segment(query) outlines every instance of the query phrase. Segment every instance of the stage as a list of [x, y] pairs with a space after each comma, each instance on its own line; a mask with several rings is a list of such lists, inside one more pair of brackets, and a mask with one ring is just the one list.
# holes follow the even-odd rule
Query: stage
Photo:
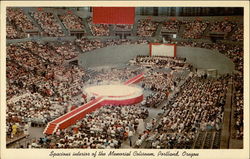
[[108, 105], [108, 104], [113, 105], [127, 105], [136, 104], [142, 101], [143, 99], [143, 91], [141, 88], [133, 86], [123, 85], [124, 84], [119, 85], [115, 84], [116, 85], [98, 85], [86, 87], [84, 91], [85, 91], [88, 97], [102, 97], [106, 100], [103, 101], [103, 104]]

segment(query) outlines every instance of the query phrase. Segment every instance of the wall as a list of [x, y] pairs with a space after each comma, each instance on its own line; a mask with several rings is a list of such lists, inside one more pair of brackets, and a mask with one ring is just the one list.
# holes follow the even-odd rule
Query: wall
[[187, 58], [187, 62], [193, 64], [193, 66], [198, 68], [201, 69], [217, 69], [219, 74], [232, 73], [234, 69], [234, 65], [232, 61], [228, 58], [222, 54], [214, 50], [204, 49], [201, 48], [185, 47], [178, 46], [177, 49], [177, 56], [179, 57], [183, 57]]
[[109, 65], [111, 66], [115, 65], [126, 64], [129, 60], [133, 58], [137, 55], [148, 55], [149, 53], [149, 46], [147, 45], [138, 45], [134, 44], [136, 45], [127, 45], [111, 46], [99, 49], [93, 50], [95, 51], [86, 52], [81, 55], [80, 56], [79, 63], [84, 67], [96, 67], [105, 65]]

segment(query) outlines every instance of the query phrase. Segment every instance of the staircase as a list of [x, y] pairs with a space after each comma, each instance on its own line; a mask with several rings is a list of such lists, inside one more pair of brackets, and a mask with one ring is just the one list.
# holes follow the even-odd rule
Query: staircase
[[136, 20], [133, 26], [132, 32], [132, 36], [136, 36], [137, 34], [138, 20]]
[[203, 146], [204, 140], [206, 136], [206, 132], [199, 132], [198, 136], [194, 145], [194, 148], [197, 149], [201, 149]]
[[114, 25], [109, 25], [109, 28], [110, 36], [115, 36], [114, 27]]
[[192, 147], [194, 149], [217, 149], [219, 148], [220, 138], [220, 131], [208, 131], [202, 132], [201, 130], [198, 134]]
[[221, 131], [216, 131], [215, 135], [214, 136], [214, 141], [212, 145], [212, 148], [215, 149], [219, 149], [220, 147]]
[[51, 134], [55, 133], [58, 126], [56, 125], [58, 124], [53, 123], [49, 123], [45, 129], [44, 132], [44, 134]]
[[239, 27], [240, 24], [236, 24], [234, 28], [233, 28], [231, 32], [230, 32], [226, 35], [226, 39], [230, 39], [231, 37], [234, 33]]
[[213, 139], [213, 133], [211, 132], [207, 132], [207, 134], [204, 142], [203, 149], [210, 149], [212, 145]]
[[209, 35], [210, 32], [210, 28], [211, 24], [210, 22], [204, 31], [202, 36], [204, 37], [202, 38], [207, 38], [211, 35]]
[[226, 101], [224, 107], [223, 125], [222, 128], [220, 146], [221, 149], [227, 149], [229, 148], [229, 144], [231, 133], [231, 123], [232, 107], [232, 101], [233, 89], [232, 85], [233, 81], [231, 80], [230, 79], [228, 86], [228, 88], [226, 97]]
[[93, 36], [90, 26], [89, 26], [86, 18], [84, 18], [83, 21], [84, 26], [87, 36]]
[[61, 27], [65, 36], [70, 36], [70, 33], [68, 29], [66, 29], [66, 28], [63, 23], [62, 23], [60, 19], [56, 13], [53, 13], [53, 14], [56, 19], [58, 23]]
[[155, 37], [160, 37], [161, 36], [161, 32], [163, 25], [164, 24], [160, 23], [157, 28], [156, 32], [155, 33]]
[[179, 31], [177, 35], [179, 38], [182, 38], [182, 36], [185, 30], [185, 25], [183, 24], [181, 24]]

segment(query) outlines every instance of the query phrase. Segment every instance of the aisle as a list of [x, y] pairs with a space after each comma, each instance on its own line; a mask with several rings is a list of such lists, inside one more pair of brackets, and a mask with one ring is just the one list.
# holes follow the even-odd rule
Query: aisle
[[[164, 106], [167, 101], [162, 102], [157, 108], [145, 108], [148, 109], [149, 113], [149, 116], [145, 119], [143, 123], [142, 122], [139, 122], [138, 128], [136, 132], [132, 138], [132, 145], [134, 145], [138, 138], [139, 134], [145, 130], [146, 124], [146, 123], [150, 121], [154, 118], [157, 118], [159, 113], [161, 113], [164, 111], [161, 108]], [[131, 147], [130, 146], [128, 138], [126, 141], [125, 141], [121, 144], [121, 148], [125, 149], [126, 148], [133, 148]], [[144, 125], [144, 128], [143, 127], [142, 125], [141, 127], [142, 123]]]

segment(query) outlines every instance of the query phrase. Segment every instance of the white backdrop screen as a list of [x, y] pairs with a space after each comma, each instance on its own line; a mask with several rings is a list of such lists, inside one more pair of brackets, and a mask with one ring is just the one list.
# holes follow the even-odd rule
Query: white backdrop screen
[[175, 55], [175, 45], [171, 45], [159, 44], [151, 44], [151, 56], [167, 56], [174, 57]]

